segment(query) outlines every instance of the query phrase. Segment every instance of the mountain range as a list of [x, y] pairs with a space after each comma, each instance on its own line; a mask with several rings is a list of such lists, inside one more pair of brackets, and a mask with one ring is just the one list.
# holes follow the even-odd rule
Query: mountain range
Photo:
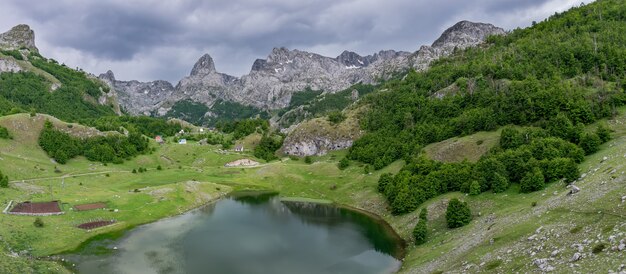
[[176, 86], [161, 80], [146, 82], [117, 80], [111, 70], [98, 76], [116, 92], [120, 104], [125, 111], [133, 115], [146, 115], [165, 116], [178, 102], [189, 101], [205, 105], [209, 110], [204, 116], [212, 116], [210, 109], [217, 101], [228, 101], [265, 110], [281, 109], [288, 106], [294, 93], [310, 91], [333, 93], [347, 88], [358, 83], [373, 84], [410, 69], [423, 70], [434, 60], [452, 53], [456, 50], [478, 45], [488, 36], [505, 34], [504, 30], [490, 24], [461, 21], [448, 29], [430, 46], [423, 46], [413, 53], [401, 51], [386, 50], [367, 56], [363, 56], [347, 50], [334, 58], [295, 49], [291, 50], [283, 47], [273, 49], [266, 59], [257, 59], [252, 65], [250, 73], [237, 77], [218, 72], [210, 54], [203, 55], [194, 65], [189, 75], [180, 80]]

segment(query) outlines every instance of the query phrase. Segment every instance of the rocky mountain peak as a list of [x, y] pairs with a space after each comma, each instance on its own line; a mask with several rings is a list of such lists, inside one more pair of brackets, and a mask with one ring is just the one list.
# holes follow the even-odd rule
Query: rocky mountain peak
[[203, 75], [207, 75], [212, 73], [216, 71], [213, 59], [212, 58], [209, 54], [204, 54], [195, 64], [191, 72], [190, 76]]
[[26, 48], [31, 49], [37, 51], [35, 44], [35, 36], [34, 32], [27, 24], [21, 24], [14, 27], [10, 30], [4, 33], [0, 34], [0, 47], [8, 49], [15, 49]]
[[336, 58], [336, 60], [347, 67], [361, 67], [368, 66], [370, 62], [370, 58], [363, 57], [358, 54], [357, 53], [345, 50]]
[[108, 80], [110, 82], [114, 82], [116, 80], [115, 77], [114, 73], [110, 70], [109, 69], [106, 73], [100, 74], [98, 78], [99, 78], [103, 80]]
[[496, 27], [491, 24], [470, 22], [468, 21], [461, 21], [444, 31], [443, 33], [432, 45], [433, 48], [451, 48], [460, 46], [463, 48], [471, 46], [474, 46], [483, 42], [487, 36], [494, 35], [500, 35], [505, 34], [505, 31], [501, 28]]

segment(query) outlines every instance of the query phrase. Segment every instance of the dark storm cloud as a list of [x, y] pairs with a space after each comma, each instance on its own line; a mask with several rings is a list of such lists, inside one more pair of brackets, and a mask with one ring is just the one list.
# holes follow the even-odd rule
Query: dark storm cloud
[[460, 20], [489, 22], [507, 29], [529, 25], [532, 20], [540, 20], [556, 11], [560, 11], [580, 2], [575, 0], [441, 0], [437, 1], [417, 0], [265, 0], [215, 0], [211, 1], [193, 0], [162, 1], [154, 0], [123, 0], [101, 1], [69, 0], [47, 1], [23, 0], [6, 0], [0, 3], [0, 27], [5, 30], [18, 23], [29, 23], [37, 32], [37, 43], [43, 54], [94, 73], [99, 73], [111, 68], [119, 79], [166, 79], [174, 82], [187, 74], [198, 57], [207, 51], [215, 58], [217, 69], [235, 75], [247, 74], [255, 58], [265, 58], [272, 48], [282, 46], [307, 50], [334, 57], [346, 48], [364, 55], [384, 49], [415, 51], [421, 44], [430, 44], [448, 27]]

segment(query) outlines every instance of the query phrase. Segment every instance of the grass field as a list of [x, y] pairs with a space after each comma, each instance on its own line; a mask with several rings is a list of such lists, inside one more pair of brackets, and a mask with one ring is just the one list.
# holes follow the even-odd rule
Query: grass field
[[[65, 215], [42, 217], [44, 228], [33, 226], [34, 217], [0, 214], [0, 273], [65, 272], [60, 265], [52, 261], [29, 259], [29, 254], [41, 258], [77, 248], [86, 240], [97, 235], [121, 230], [177, 214], [214, 200], [233, 190], [274, 190], [286, 199], [332, 202], [366, 210], [382, 217], [409, 243], [408, 252], [401, 271], [407, 273], [458, 272], [463, 271], [530, 272], [538, 269], [533, 263], [534, 259], [548, 257], [553, 258], [552, 265], [569, 260], [575, 251], [569, 245], [588, 239], [608, 242], [608, 236], [626, 232], [625, 206], [617, 200], [625, 194], [624, 175], [626, 117], [622, 116], [610, 123], [617, 138], [603, 146], [603, 150], [589, 157], [580, 167], [588, 175], [578, 184], [583, 191], [575, 196], [565, 196], [568, 190], [563, 183], [554, 183], [543, 191], [521, 195], [514, 187], [502, 194], [483, 193], [477, 196], [466, 196], [460, 193], [451, 193], [432, 199], [424, 204], [429, 210], [429, 234], [427, 243], [418, 247], [411, 245], [411, 232], [418, 218], [417, 212], [396, 217], [389, 214], [383, 197], [376, 192], [377, 179], [383, 172], [397, 172], [404, 163], [400, 161], [372, 174], [363, 174], [363, 167], [356, 162], [343, 172], [337, 168], [337, 161], [344, 157], [345, 151], [333, 152], [326, 156], [315, 157], [312, 164], [287, 158], [269, 163], [255, 158], [248, 153], [238, 154], [220, 152], [217, 146], [204, 146], [191, 142], [185, 145], [170, 143], [163, 145], [152, 144], [156, 152], [138, 157], [119, 165], [94, 163], [78, 157], [63, 165], [54, 164], [36, 144], [37, 128], [27, 127], [28, 115], [0, 117], [0, 124], [10, 129], [13, 140], [0, 140], [0, 169], [11, 178], [11, 188], [0, 190], [0, 201], [5, 207], [9, 201], [38, 201], [61, 200]], [[474, 217], [473, 223], [460, 229], [450, 230], [445, 227], [445, 204], [453, 196], [469, 201]], [[623, 253], [608, 251], [591, 255], [591, 243], [584, 250], [588, 256], [577, 262], [576, 271], [584, 272], [614, 269], [625, 258]], [[115, 219], [117, 224], [89, 231], [77, 228], [77, 224], [100, 219]], [[249, 158], [263, 163], [255, 168], [225, 168], [223, 164], [242, 158]], [[497, 133], [481, 133], [461, 138], [476, 145], [480, 138], [485, 146], [497, 139]], [[79, 211], [70, 210], [73, 205], [105, 201], [109, 207], [105, 210]], [[543, 244], [526, 240], [542, 226], [539, 237], [545, 237]], [[147, 172], [131, 173], [140, 167], [148, 168]], [[555, 258], [549, 256], [556, 249], [563, 249]], [[563, 265], [560, 272], [569, 272], [569, 266]]]

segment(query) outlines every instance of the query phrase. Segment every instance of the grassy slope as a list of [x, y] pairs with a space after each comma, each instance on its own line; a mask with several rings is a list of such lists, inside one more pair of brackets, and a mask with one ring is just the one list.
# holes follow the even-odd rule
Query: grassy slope
[[462, 137], [457, 137], [428, 145], [423, 149], [428, 157], [434, 160], [444, 162], [460, 162], [464, 160], [475, 162], [479, 160], [481, 156], [488, 152], [492, 148], [499, 144], [499, 131], [493, 132], [482, 132]]
[[3, 59], [12, 60], [18, 63], [20, 67], [24, 70], [32, 72], [43, 77], [51, 83], [53, 84], [60, 85], [61, 83], [59, 80], [49, 73], [32, 65], [30, 62], [23, 60], [17, 60], [13, 57], [11, 56], [7, 56], [0, 53], [0, 59]]
[[[377, 177], [384, 172], [397, 172], [403, 163], [397, 162], [382, 170], [369, 175], [363, 174], [363, 168], [354, 164], [344, 171], [337, 170], [336, 163], [346, 152], [340, 151], [316, 158], [313, 164], [285, 159], [253, 168], [224, 168], [223, 163], [244, 157], [255, 159], [251, 155], [221, 154], [217, 152], [218, 146], [180, 145], [170, 143], [158, 147], [155, 153], [138, 157], [121, 165], [104, 165], [89, 162], [82, 158], [72, 160], [66, 165], [60, 167], [62, 174], [54, 173], [54, 165], [30, 138], [19, 138], [37, 131], [10, 128], [15, 138], [11, 140], [0, 140], [0, 168], [14, 180], [10, 188], [0, 190], [0, 201], [5, 205], [10, 200], [40, 200], [61, 199], [67, 212], [64, 216], [43, 217], [46, 227], [37, 230], [32, 224], [34, 217], [0, 215], [0, 234], [3, 240], [0, 249], [0, 257], [9, 254], [7, 246], [16, 251], [30, 249], [35, 256], [48, 255], [74, 248], [86, 239], [97, 234], [151, 221], [182, 212], [221, 194], [232, 189], [272, 189], [280, 191], [282, 196], [329, 200], [367, 210], [381, 216], [391, 224], [401, 236], [410, 241], [412, 229], [417, 219], [416, 212], [401, 216], [391, 216], [386, 209], [384, 198], [376, 192]], [[560, 183], [553, 184], [546, 190], [530, 194], [518, 194], [515, 187], [503, 194], [486, 193], [473, 197], [452, 193], [432, 199], [425, 204], [429, 209], [429, 241], [417, 248], [410, 245], [402, 271], [409, 273], [426, 273], [438, 271], [460, 271], [465, 268], [463, 262], [474, 266], [469, 268], [469, 272], [493, 270], [500, 272], [525, 272], [538, 270], [532, 263], [533, 258], [546, 258], [556, 248], [563, 249], [551, 265], [569, 260], [575, 251], [569, 245], [588, 239], [595, 240], [598, 233], [605, 243], [609, 235], [625, 232], [624, 218], [612, 214], [625, 215], [624, 205], [617, 200], [624, 194], [623, 176], [626, 134], [626, 116], [621, 116], [610, 124], [616, 130], [618, 138], [604, 145], [602, 151], [589, 157], [582, 165], [582, 170], [589, 175], [579, 184], [583, 191], [575, 196], [566, 196], [567, 189]], [[445, 202], [452, 197], [460, 197], [468, 201], [476, 218], [469, 226], [454, 230], [445, 229]], [[590, 256], [591, 243], [585, 247], [586, 258], [579, 261], [576, 270], [584, 272], [613, 269], [623, 260], [623, 253], [605, 252]], [[74, 228], [77, 223], [100, 218], [114, 218], [119, 221], [118, 225], [89, 232]], [[118, 213], [105, 211], [75, 212], [67, 210], [72, 204], [105, 201], [113, 208], [119, 209]], [[1, 260], [0, 267], [15, 269], [24, 264], [31, 263], [38, 267], [59, 267], [48, 262], [31, 262], [21, 257]], [[539, 242], [525, 240], [540, 226], [545, 226], [539, 237], [547, 237], [542, 249], [532, 258], [530, 248], [542, 246]], [[21, 182], [22, 179], [55, 177], [83, 173], [95, 173], [88, 175], [65, 179], [63, 187], [59, 178]], [[10, 125], [11, 121], [32, 118], [23, 116], [0, 117], [0, 124]], [[140, 166], [147, 167], [148, 173], [132, 174], [131, 170]], [[186, 182], [191, 180], [206, 182], [197, 186]], [[570, 272], [568, 266], [560, 266], [560, 272]], [[580, 232], [570, 233], [574, 227], [580, 227]], [[163, 171], [154, 170], [157, 165], [163, 166]], [[139, 194], [128, 191], [140, 188]], [[599, 163], [604, 156], [609, 157], [607, 161]], [[530, 206], [533, 201], [539, 204], [535, 207]], [[194, 187], [202, 188], [200, 193]]]

